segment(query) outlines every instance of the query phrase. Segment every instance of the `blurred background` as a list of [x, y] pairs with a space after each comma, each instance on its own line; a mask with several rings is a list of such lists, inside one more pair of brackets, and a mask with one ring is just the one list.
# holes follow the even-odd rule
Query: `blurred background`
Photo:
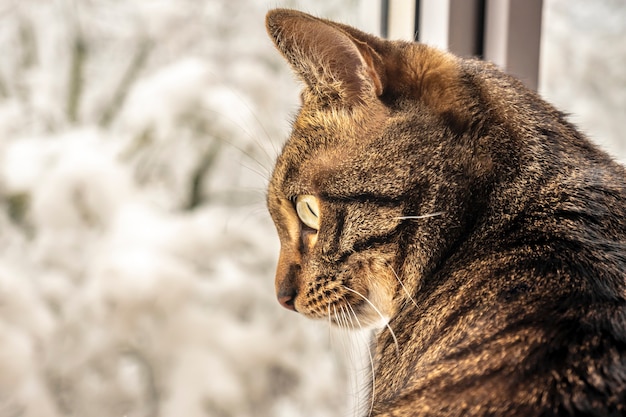
[[[358, 392], [352, 375], [363, 367], [342, 335], [281, 308], [276, 302], [272, 283], [279, 245], [264, 204], [264, 187], [298, 104], [299, 86], [265, 34], [264, 15], [272, 7], [294, 7], [376, 32], [379, 1], [214, 0], [140, 1], [88, 0], [0, 0], [0, 371], [0, 417], [139, 416], [351, 416]], [[571, 120], [617, 158], [626, 162], [626, 4], [623, 0], [545, 0], [541, 49], [540, 93], [571, 115]]]

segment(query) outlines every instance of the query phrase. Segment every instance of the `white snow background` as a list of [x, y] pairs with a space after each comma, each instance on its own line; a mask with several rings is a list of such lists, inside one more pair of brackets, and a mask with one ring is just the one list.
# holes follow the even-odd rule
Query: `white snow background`
[[[161, 0], [141, 1], [0, 0], [0, 369], [0, 417], [287, 416], [351, 416], [350, 405], [359, 391], [349, 385], [360, 365], [346, 359], [347, 342], [324, 323], [314, 323], [281, 308], [275, 301], [272, 282], [279, 245], [264, 206], [264, 188], [274, 159], [289, 131], [289, 120], [297, 108], [298, 87], [290, 71], [265, 34], [264, 15], [273, 6], [295, 7], [372, 30], [367, 11], [376, 1]], [[624, 1], [546, 0], [541, 91], [618, 157], [626, 158], [626, 7]]]

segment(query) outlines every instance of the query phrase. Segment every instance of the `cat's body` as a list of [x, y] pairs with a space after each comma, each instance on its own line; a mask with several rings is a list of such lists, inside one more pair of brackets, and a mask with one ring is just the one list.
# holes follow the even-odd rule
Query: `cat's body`
[[269, 12], [266, 25], [273, 40], [307, 86], [291, 137], [279, 157], [269, 187], [268, 204], [282, 241], [276, 280], [277, 295], [282, 305], [312, 318], [326, 319], [347, 327], [388, 324], [376, 333], [372, 416], [626, 416], [626, 171], [594, 146], [547, 103], [490, 64], [464, 59], [418, 44], [385, 41], [349, 27], [285, 9]]

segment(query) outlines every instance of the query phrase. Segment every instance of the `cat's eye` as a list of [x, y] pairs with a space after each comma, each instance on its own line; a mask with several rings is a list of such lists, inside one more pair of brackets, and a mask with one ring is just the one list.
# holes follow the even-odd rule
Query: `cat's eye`
[[297, 214], [300, 220], [307, 226], [315, 230], [319, 230], [320, 220], [320, 211], [318, 199], [312, 195], [299, 195], [296, 199], [295, 205]]

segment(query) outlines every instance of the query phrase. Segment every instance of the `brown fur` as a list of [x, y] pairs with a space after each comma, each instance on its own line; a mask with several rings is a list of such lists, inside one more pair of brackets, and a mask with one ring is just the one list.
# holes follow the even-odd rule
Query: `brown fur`
[[[377, 331], [372, 416], [619, 416], [626, 412], [626, 171], [571, 126], [557, 110], [493, 65], [476, 60], [465, 60], [421, 44], [386, 41], [347, 26], [290, 10], [272, 10], [267, 17], [267, 29], [278, 48], [304, 82], [303, 105], [294, 122], [293, 131], [277, 161], [268, 189], [268, 205], [281, 239], [281, 252], [276, 277], [276, 292], [282, 304], [306, 316], [352, 327], [389, 324]], [[293, 204], [300, 195], [314, 195], [320, 203], [319, 230], [310, 229], [299, 220]]]

